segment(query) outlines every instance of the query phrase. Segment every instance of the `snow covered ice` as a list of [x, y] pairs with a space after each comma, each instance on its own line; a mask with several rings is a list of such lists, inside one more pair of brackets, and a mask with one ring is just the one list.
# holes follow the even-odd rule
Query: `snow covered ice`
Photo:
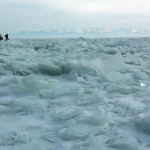
[[83, 150], [149, 150], [150, 148], [150, 38], [96, 39], [77, 38], [75, 39], [60, 39], [12, 40], [8, 42], [0, 41], [0, 150]]

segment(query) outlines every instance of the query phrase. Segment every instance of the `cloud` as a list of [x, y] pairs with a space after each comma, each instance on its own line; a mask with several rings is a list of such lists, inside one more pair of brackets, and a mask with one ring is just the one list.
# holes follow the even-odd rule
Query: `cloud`
[[78, 2], [74, 2], [62, 5], [54, 5], [59, 8], [59, 7], [65, 9], [63, 10], [68, 10], [68, 11], [76, 13], [95, 14], [100, 14], [104, 13], [109, 14], [131, 14], [148, 15], [146, 14], [150, 13], [150, 1], [144, 0], [123, 0], [117, 1], [115, 0], [107, 2], [107, 0], [105, 1], [95, 1], [80, 2], [80, 5]]
[[26, 5], [39, 6], [49, 8], [53, 8], [70, 13], [81, 14], [103, 14], [101, 13], [110, 14], [135, 14], [146, 15], [150, 13], [150, 1], [148, 0], [12, 0], [14, 1], [6, 0], [1, 0], [0, 4], [4, 3], [7, 4]]
[[149, 18], [150, 16], [150, 0], [0, 0], [0, 22], [1, 30], [7, 30], [5, 29], [14, 30], [24, 30], [25, 28], [34, 29], [45, 29], [58, 28], [89, 27], [100, 27], [113, 28], [117, 27], [122, 28], [122, 27], [141, 28], [149, 28], [150, 24]]
[[96, 14], [105, 13], [110, 14], [111, 13], [118, 14], [133, 14], [148, 15], [146, 14], [150, 13], [150, 1], [148, 0], [41, 0], [22, 0], [21, 2], [16, 0], [19, 3], [23, 3], [36, 4], [43, 5], [56, 8], [57, 9], [69, 12], [80, 14], [87, 14], [91, 13]]

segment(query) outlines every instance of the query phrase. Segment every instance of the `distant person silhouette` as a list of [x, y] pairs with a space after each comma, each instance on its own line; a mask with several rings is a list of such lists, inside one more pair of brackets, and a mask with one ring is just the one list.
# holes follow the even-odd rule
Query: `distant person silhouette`
[[1, 34], [0, 35], [0, 41], [4, 39], [3, 38]]
[[9, 40], [8, 35], [8, 34], [5, 35], [6, 41]]

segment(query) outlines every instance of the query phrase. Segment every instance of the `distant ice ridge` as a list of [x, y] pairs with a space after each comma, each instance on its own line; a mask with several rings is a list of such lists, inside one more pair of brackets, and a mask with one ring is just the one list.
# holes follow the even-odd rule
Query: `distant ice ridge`
[[35, 149], [40, 150], [111, 150], [115, 149], [126, 150], [150, 150], [150, 121], [149, 119], [150, 113], [149, 109], [150, 105], [149, 96], [150, 98], [150, 53], [149, 38], [101, 39], [75, 38], [77, 39], [22, 40], [10, 40], [9, 42], [1, 41], [0, 44], [0, 115], [1, 119], [0, 128], [0, 149], [7, 150], [13, 149], [16, 150], [31, 150]]
[[118, 29], [100, 28], [76, 28], [72, 29], [59, 29], [47, 30], [29, 31], [23, 31], [9, 34], [13, 38], [69, 38], [84, 37], [88, 38], [111, 37], [145, 37], [150, 36], [150, 30], [146, 29], [133, 29], [128, 28], [130, 29], [122, 28]]

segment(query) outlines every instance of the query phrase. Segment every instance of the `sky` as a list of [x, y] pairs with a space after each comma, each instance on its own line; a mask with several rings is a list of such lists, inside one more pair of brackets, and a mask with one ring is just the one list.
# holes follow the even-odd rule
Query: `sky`
[[40, 30], [62, 29], [75, 28], [105, 28], [110, 29], [123, 28], [146, 29], [150, 29], [150, 0], [0, 0], [0, 33], [7, 32], [15, 32], [27, 30], [31, 31]]

